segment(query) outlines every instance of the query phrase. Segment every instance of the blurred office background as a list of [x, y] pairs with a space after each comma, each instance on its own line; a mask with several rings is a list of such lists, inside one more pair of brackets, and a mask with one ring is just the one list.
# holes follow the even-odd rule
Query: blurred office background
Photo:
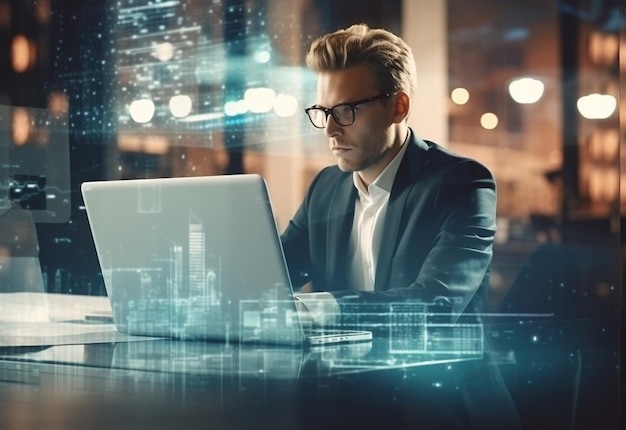
[[[626, 208], [626, 173], [621, 169], [626, 156], [626, 84], [626, 4], [621, 0], [103, 0], [0, 0], [0, 292], [44, 290], [51, 293], [106, 295], [80, 192], [80, 184], [90, 180], [257, 173], [266, 177], [280, 230], [286, 226], [318, 169], [334, 162], [323, 133], [311, 126], [302, 109], [315, 103], [315, 77], [303, 65], [309, 43], [324, 33], [358, 22], [395, 31], [411, 45], [418, 65], [418, 96], [409, 122], [418, 135], [483, 162], [494, 172], [498, 185], [498, 226], [492, 270], [489, 311], [501, 318], [492, 338], [502, 355], [499, 363], [517, 407], [530, 428], [538, 428], [546, 411], [566, 424], [565, 410], [577, 428], [617, 428], [620, 318], [624, 239], [621, 229]], [[526, 320], [528, 314], [553, 314], [551, 319]], [[541, 331], [542, 320], [552, 325]]]
[[[302, 65], [309, 43], [324, 33], [358, 22], [395, 31], [412, 46], [417, 62], [419, 84], [416, 106], [409, 122], [418, 135], [486, 163], [498, 181], [498, 231], [492, 268], [490, 310], [497, 312], [551, 312], [580, 316], [616, 315], [620, 305], [621, 251], [623, 241], [620, 231], [626, 202], [626, 175], [620, 170], [626, 133], [626, 101], [618, 95], [625, 89], [626, 50], [625, 8], [620, 0], [390, 0], [386, 1], [276, 0], [129, 0], [90, 2], [74, 0], [0, 0], [0, 103], [8, 116], [1, 124], [5, 159], [1, 174], [3, 207], [15, 207], [35, 213], [37, 240], [30, 252], [39, 256], [45, 289], [50, 292], [105, 295], [79, 189], [85, 180], [228, 174], [254, 171], [267, 178], [279, 228], [284, 228], [299, 204], [311, 179], [320, 168], [333, 162], [323, 133], [310, 126], [302, 108], [315, 103], [315, 77]], [[40, 171], [19, 172], [25, 156], [41, 159]], [[51, 122], [67, 134], [53, 154]], [[52, 120], [36, 125], [32, 112], [44, 112]], [[62, 209], [53, 205], [54, 194], [65, 193]], [[57, 151], [67, 151], [67, 161], [53, 159]]]

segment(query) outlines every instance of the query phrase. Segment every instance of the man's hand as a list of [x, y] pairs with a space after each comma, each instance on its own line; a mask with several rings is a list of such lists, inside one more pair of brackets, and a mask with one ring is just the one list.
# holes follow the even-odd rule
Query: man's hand
[[338, 321], [340, 313], [340, 308], [339, 304], [332, 294], [325, 292], [319, 292], [315, 293], [300, 293], [294, 294], [295, 300], [300, 319], [304, 327], [326, 326], [335, 324]]
[[302, 325], [305, 329], [309, 328], [313, 328], [315, 326], [315, 322], [314, 318], [312, 314], [308, 308], [298, 295], [295, 295], [296, 306], [299, 318]]

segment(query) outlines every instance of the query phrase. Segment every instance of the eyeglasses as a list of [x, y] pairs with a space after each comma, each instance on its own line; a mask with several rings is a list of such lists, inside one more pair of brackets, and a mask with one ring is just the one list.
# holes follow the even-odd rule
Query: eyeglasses
[[355, 107], [359, 105], [371, 102], [377, 100], [390, 97], [390, 94], [386, 93], [349, 103], [344, 103], [336, 105], [330, 108], [326, 108], [315, 105], [305, 109], [305, 111], [314, 127], [322, 129], [326, 127], [328, 122], [328, 116], [331, 115], [336, 123], [341, 126], [349, 126], [353, 124], [355, 120]]

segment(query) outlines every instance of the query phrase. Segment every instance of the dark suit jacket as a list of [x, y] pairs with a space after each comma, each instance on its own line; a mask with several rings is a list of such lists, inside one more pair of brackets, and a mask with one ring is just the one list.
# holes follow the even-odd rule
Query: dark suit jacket
[[[282, 239], [286, 258], [293, 284], [296, 288], [312, 280], [314, 291], [330, 291], [338, 298], [357, 295], [361, 301], [372, 302], [393, 300], [418, 299], [429, 302], [438, 297], [445, 297], [453, 301], [455, 312], [480, 310], [484, 304], [496, 225], [496, 186], [493, 176], [487, 168], [473, 160], [456, 155], [434, 143], [421, 140], [412, 132], [391, 191], [378, 257], [374, 292], [354, 292], [350, 277], [348, 250], [357, 192], [353, 184], [352, 173], [343, 172], [336, 166], [324, 168], [314, 179], [301, 206], [283, 234]], [[471, 301], [471, 309], [465, 309]]]

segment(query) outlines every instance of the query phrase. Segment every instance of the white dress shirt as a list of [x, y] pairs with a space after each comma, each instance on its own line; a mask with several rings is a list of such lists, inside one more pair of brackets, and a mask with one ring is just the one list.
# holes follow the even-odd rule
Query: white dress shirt
[[[400, 164], [406, 150], [410, 130], [399, 152], [369, 187], [365, 187], [357, 173], [353, 173], [353, 180], [359, 194], [355, 204], [355, 212], [350, 241], [350, 269], [353, 279], [352, 285], [357, 286], [359, 290], [371, 291], [374, 289], [377, 258], [386, 211], [392, 187]], [[302, 323], [306, 326], [314, 324], [323, 326], [335, 324], [340, 314], [340, 305], [330, 292], [317, 292], [315, 293], [295, 293], [296, 302]]]
[[355, 210], [350, 242], [350, 270], [354, 288], [358, 290], [370, 291], [374, 290], [377, 259], [386, 212], [392, 187], [401, 161], [406, 150], [406, 144], [403, 144], [399, 152], [374, 181], [366, 188], [357, 172], [353, 172], [353, 182], [358, 191], [358, 197], [355, 203]]

